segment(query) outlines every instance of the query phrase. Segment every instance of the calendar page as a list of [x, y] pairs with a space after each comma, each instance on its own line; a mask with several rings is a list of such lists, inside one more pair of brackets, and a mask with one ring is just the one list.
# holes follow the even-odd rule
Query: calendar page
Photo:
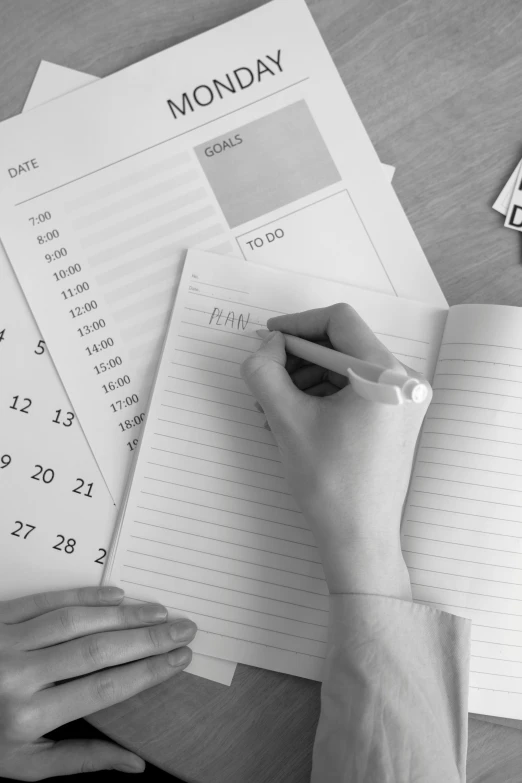
[[[2, 379], [0, 390], [0, 498], [2, 513], [0, 560], [0, 601], [31, 593], [99, 583], [116, 517], [116, 509], [46, 347], [6, 255], [0, 245], [0, 372]], [[85, 85], [96, 78], [43, 61], [25, 106], [25, 110], [58, 95]], [[188, 671], [230, 685], [236, 664], [207, 656], [195, 655]]]
[[[0, 246], [0, 371], [2, 378], [0, 393], [0, 492], [3, 519], [0, 558], [2, 575], [0, 598], [5, 599], [48, 589], [58, 589], [100, 582], [116, 515], [116, 508], [90, 449], [7, 257]], [[41, 68], [31, 90], [42, 103], [75, 85], [82, 86], [95, 78], [45, 63]], [[24, 110], [33, 105], [29, 97]]]

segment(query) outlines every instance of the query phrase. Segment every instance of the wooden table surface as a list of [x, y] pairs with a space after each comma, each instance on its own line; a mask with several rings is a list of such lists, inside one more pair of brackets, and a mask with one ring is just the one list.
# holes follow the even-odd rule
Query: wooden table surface
[[[517, 305], [522, 301], [522, 272], [519, 234], [502, 228], [502, 219], [489, 207], [522, 152], [522, 4], [513, 0], [311, 0], [309, 5], [345, 83], [382, 160], [398, 166], [393, 184], [450, 303], [487, 302]], [[92, 722], [111, 737], [188, 782], [199, 783], [303, 783], [309, 779], [312, 746], [319, 706], [319, 684], [240, 665], [230, 689], [186, 674], [92, 717]], [[0, 0], [0, 120], [20, 111], [41, 58], [100, 76], [106, 75], [262, 4], [257, 0]], [[469, 717], [468, 782], [477, 783], [514, 783], [522, 780], [522, 737], [515, 721], [492, 722]]]

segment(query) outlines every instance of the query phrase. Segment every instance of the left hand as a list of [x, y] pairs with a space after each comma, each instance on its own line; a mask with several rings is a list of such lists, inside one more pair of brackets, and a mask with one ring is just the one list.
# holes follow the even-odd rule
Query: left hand
[[72, 740], [55, 742], [42, 736], [59, 726], [122, 701], [177, 674], [191, 662], [191, 652], [186, 646], [193, 638], [197, 629], [193, 622], [183, 619], [167, 623], [167, 609], [160, 605], [120, 606], [124, 593], [117, 587], [88, 587], [72, 590], [35, 594], [0, 603], [0, 777], [31, 781], [53, 776], [112, 769], [128, 772], [142, 772], [145, 764], [138, 756], [111, 742], [100, 740]]

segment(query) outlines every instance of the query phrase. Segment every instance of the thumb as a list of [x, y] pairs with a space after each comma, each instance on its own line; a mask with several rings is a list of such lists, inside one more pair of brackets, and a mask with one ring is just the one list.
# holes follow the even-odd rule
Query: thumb
[[271, 428], [273, 423], [279, 422], [286, 425], [298, 407], [306, 403], [307, 397], [296, 388], [285, 368], [286, 360], [285, 342], [283, 336], [280, 332], [274, 331], [266, 335], [257, 351], [248, 357], [241, 365], [241, 374], [247, 385], [262, 407], [269, 421]]
[[79, 739], [59, 741], [53, 743], [36, 751], [32, 757], [35, 772], [38, 776], [36, 779], [87, 772], [93, 772], [108, 769], [118, 770], [124, 772], [143, 772], [145, 768], [145, 762], [138, 756], [112, 743], [101, 740], [87, 740]]

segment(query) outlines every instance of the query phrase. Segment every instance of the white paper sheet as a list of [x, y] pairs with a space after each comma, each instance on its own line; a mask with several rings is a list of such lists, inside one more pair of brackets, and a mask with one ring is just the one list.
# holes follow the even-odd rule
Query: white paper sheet
[[0, 181], [3, 215], [2, 238], [114, 499], [120, 499], [136, 443], [185, 248], [195, 245], [277, 266], [292, 265], [299, 258], [299, 269], [383, 291], [445, 304], [440, 290], [305, 5], [302, 0], [276, 0], [244, 16], [32, 112], [28, 118], [16, 118], [0, 125]]
[[[2, 374], [0, 416], [1, 445], [0, 454], [0, 496], [5, 529], [0, 554], [0, 571], [2, 575], [0, 594], [2, 600], [25, 594], [100, 582], [110, 539], [116, 518], [116, 509], [88, 445], [8, 260], [0, 245], [0, 370]], [[96, 78], [43, 61], [38, 71], [23, 110], [55, 98], [64, 91], [83, 86]], [[188, 671], [230, 685], [235, 669], [233, 663], [195, 654]]]
[[515, 175], [510, 197], [506, 209], [504, 226], [518, 231], [522, 231], [522, 192], [521, 188], [522, 182], [522, 163], [517, 168]]
[[520, 161], [510, 176], [493, 205], [493, 209], [494, 209], [504, 215], [507, 214], [511, 198], [518, 178], [522, 167], [522, 161]]
[[402, 529], [404, 554], [410, 573], [415, 599], [472, 619], [472, 635], [469, 708], [471, 712], [522, 719], [522, 326], [522, 310], [513, 307], [464, 305], [450, 309], [434, 382], [434, 399], [426, 418]]
[[337, 301], [350, 301], [396, 356], [431, 377], [435, 364], [447, 310], [287, 272], [193, 250], [188, 253], [161, 362], [124, 516], [112, 547], [104, 579], [124, 587], [131, 597], [161, 601], [173, 611], [193, 617], [200, 629], [193, 648], [245, 663], [320, 680], [328, 623], [328, 592], [314, 539], [288, 490], [273, 435], [263, 427], [264, 416], [255, 409], [253, 397], [239, 375], [239, 365], [260, 343], [256, 331], [273, 314], [324, 306]]

